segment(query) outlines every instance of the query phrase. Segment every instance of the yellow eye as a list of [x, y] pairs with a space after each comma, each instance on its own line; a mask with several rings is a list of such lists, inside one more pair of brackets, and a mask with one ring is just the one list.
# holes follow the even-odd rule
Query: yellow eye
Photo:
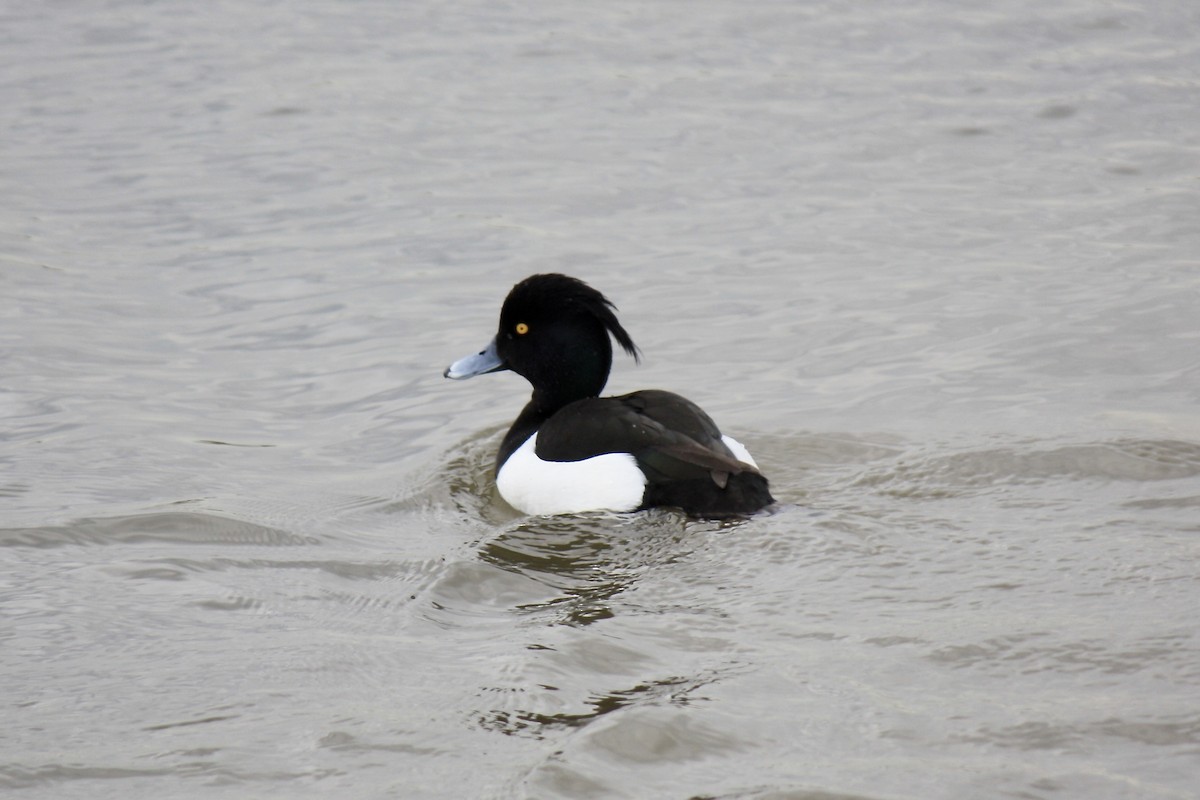
[[529, 327], [525, 322], [521, 322], [516, 324], [515, 331], [518, 335], [523, 335], [529, 331]]

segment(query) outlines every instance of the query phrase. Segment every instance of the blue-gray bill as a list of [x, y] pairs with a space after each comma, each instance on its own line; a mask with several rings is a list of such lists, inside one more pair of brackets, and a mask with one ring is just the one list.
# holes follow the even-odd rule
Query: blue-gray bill
[[507, 368], [506, 364], [498, 357], [496, 342], [493, 338], [482, 351], [455, 361], [444, 372], [444, 377], [457, 380], [465, 379], [479, 375], [502, 370]]

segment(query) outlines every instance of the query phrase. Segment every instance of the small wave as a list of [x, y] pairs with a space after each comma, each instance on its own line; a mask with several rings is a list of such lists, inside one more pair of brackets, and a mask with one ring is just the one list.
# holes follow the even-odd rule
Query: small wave
[[299, 546], [317, 543], [315, 539], [263, 525], [213, 514], [190, 511], [165, 511], [103, 518], [85, 518], [65, 525], [0, 529], [0, 547], [18, 547], [49, 548], [72, 545], [106, 545], [148, 542], [196, 544]]
[[880, 471], [869, 471], [858, 478], [855, 485], [874, 488], [893, 496], [922, 498], [960, 496], [999, 485], [1038, 483], [1060, 479], [1086, 481], [1157, 481], [1190, 478], [1200, 475], [1200, 445], [1185, 441], [1121, 439], [1105, 442], [1068, 444], [1047, 448], [1036, 443], [914, 458], [904, 457]]

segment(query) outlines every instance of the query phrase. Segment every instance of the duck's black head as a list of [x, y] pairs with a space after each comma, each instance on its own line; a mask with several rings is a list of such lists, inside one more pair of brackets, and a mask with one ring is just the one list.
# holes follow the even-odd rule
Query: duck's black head
[[560, 274], [538, 274], [525, 279], [514, 286], [503, 303], [496, 337], [483, 352], [454, 363], [445, 373], [447, 377], [462, 378], [493, 371], [509, 369], [523, 376], [534, 386], [534, 402], [558, 406], [584, 397], [598, 396], [606, 383], [612, 360], [611, 335], [629, 355], [638, 358], [637, 348], [614, 314], [615, 306], [599, 292], [578, 279]]

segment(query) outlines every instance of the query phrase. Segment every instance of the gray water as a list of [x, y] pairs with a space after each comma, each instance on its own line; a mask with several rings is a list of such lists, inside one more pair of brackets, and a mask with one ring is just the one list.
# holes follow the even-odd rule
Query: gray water
[[[1200, 4], [1162, 1], [830, 3], [152, 2], [82, 0], [0, 6], [0, 687], [0, 788], [17, 798], [745, 798], [755, 800], [885, 800], [941, 798], [1197, 798], [1200, 771]], [[690, 521], [672, 512], [523, 519], [495, 496], [488, 471], [501, 433], [528, 391], [513, 374], [444, 382], [442, 368], [485, 343], [510, 284], [538, 270], [575, 273], [610, 295], [646, 358], [618, 360], [610, 390], [661, 387], [688, 394], [757, 455], [781, 507], [733, 526]]]

